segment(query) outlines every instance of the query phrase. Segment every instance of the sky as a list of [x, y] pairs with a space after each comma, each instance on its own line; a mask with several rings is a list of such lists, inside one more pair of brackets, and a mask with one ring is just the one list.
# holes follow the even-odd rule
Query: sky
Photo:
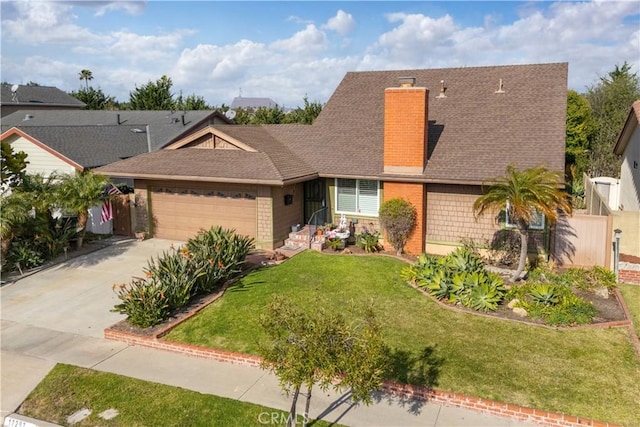
[[130, 91], [164, 75], [172, 78], [174, 94], [202, 96], [212, 106], [230, 105], [234, 97], [269, 97], [285, 108], [300, 106], [305, 95], [310, 101], [325, 103], [348, 71], [397, 70], [563, 62], [569, 62], [569, 88], [581, 93], [619, 65], [628, 62], [634, 72], [640, 71], [640, 0], [610, 1], [537, 1], [533, 2], [481, 1], [351, 1], [57, 1], [1, 1], [1, 47], [0, 80], [14, 84], [25, 84], [32, 81], [44, 86], [55, 86], [65, 91], [77, 90], [84, 86], [78, 75], [82, 69], [90, 69], [94, 78], [88, 83], [121, 102], [128, 101]]

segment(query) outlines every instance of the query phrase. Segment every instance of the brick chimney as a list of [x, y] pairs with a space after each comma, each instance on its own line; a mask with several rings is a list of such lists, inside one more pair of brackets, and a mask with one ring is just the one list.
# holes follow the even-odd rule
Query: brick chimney
[[384, 140], [384, 173], [408, 175], [421, 175], [427, 163], [428, 100], [429, 90], [424, 87], [415, 87], [415, 77], [399, 77], [400, 86], [385, 89]]

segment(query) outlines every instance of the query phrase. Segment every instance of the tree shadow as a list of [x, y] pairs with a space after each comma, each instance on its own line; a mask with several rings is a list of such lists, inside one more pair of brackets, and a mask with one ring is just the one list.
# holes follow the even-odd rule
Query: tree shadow
[[574, 243], [577, 239], [577, 235], [575, 230], [571, 225], [567, 216], [560, 216], [554, 227], [554, 237], [552, 240], [552, 246], [550, 252], [551, 257], [553, 261], [560, 265], [573, 263], [573, 258], [576, 253], [576, 247]]
[[267, 283], [263, 280], [251, 280], [241, 279], [235, 281], [227, 288], [227, 292], [245, 292], [250, 290], [255, 287]]
[[340, 422], [341, 419], [353, 408], [358, 404], [351, 399], [351, 391], [347, 391], [339, 397], [334, 401], [330, 403], [328, 407], [323, 410], [315, 419], [310, 421], [308, 425], [315, 425], [316, 422], [321, 420], [327, 422], [324, 418], [333, 412], [339, 410], [343, 405], [347, 405], [340, 415], [334, 421], [329, 424], [334, 425]]
[[[435, 346], [425, 346], [421, 351], [411, 351], [399, 349], [389, 349], [387, 355], [389, 363], [387, 377], [401, 383], [431, 389], [438, 385], [438, 379], [445, 359], [437, 355]], [[403, 396], [396, 396], [381, 392], [374, 393], [374, 399], [377, 403], [387, 399], [389, 404], [398, 404], [403, 407], [408, 407], [409, 412], [416, 415], [420, 414], [422, 408], [426, 402], [426, 400]]]

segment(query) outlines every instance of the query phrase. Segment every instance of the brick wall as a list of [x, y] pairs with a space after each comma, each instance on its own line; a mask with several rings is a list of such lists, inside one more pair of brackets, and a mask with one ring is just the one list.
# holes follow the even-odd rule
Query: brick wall
[[635, 284], [640, 285], [640, 270], [635, 270], [619, 269], [618, 274], [618, 278], [620, 283], [624, 283]]
[[417, 183], [384, 182], [384, 201], [396, 198], [400, 198], [409, 201], [416, 209], [417, 215], [416, 222], [416, 226], [409, 239], [405, 247], [405, 252], [412, 254], [419, 254], [424, 252], [425, 242], [425, 228], [424, 205], [424, 197], [425, 193], [424, 184]]
[[407, 88], [389, 88], [385, 90], [384, 139], [384, 161], [385, 171], [390, 167], [396, 167], [416, 169], [408, 173], [422, 174], [426, 161], [426, 148], [428, 120], [428, 89], [417, 87]]

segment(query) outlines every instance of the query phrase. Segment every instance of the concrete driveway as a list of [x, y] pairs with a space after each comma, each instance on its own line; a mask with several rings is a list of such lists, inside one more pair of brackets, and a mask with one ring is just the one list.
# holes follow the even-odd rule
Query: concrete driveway
[[126, 317], [110, 311], [118, 300], [112, 289], [112, 284], [127, 282], [134, 276], [141, 276], [149, 258], [169, 249], [173, 242], [159, 239], [140, 241], [128, 240], [116, 242], [103, 249], [78, 257], [0, 287], [1, 318], [0, 323], [0, 397], [0, 406], [2, 418], [15, 411], [18, 406], [57, 362], [63, 362], [85, 367], [92, 367], [128, 346], [121, 343], [106, 341], [102, 338], [104, 329]]

